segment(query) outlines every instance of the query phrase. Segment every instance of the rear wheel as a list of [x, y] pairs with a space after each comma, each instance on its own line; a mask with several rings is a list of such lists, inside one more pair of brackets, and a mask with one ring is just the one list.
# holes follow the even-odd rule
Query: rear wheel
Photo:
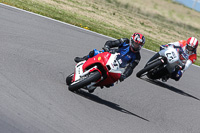
[[144, 74], [157, 66], [161, 65], [162, 63], [162, 61], [160, 60], [158, 60], [152, 64], [148, 65], [137, 73], [136, 76], [139, 78]]
[[68, 89], [71, 91], [76, 91], [81, 88], [85, 86], [91, 84], [89, 83], [94, 82], [100, 79], [101, 75], [99, 71], [95, 71], [91, 72], [88, 76], [89, 77], [83, 77], [81, 80], [77, 81], [74, 82], [69, 85]]

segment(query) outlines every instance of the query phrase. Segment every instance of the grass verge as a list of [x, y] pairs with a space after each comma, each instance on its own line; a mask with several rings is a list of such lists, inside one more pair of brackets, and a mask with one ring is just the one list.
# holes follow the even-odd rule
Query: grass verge
[[[129, 38], [132, 33], [127, 28], [114, 25], [111, 23], [103, 21], [99, 21], [98, 19], [94, 18], [74, 12], [71, 12], [67, 10], [63, 9], [58, 6], [53, 4], [49, 4], [35, 0], [0, 0], [0, 2], [6, 4], [20, 8], [29, 11], [45, 16], [58, 20], [72, 24], [89, 30], [109, 36], [114, 38], [118, 38], [125, 37]], [[164, 43], [158, 39], [157, 40], [147, 35], [145, 35], [146, 39], [146, 43], [144, 47], [151, 50], [155, 51], [159, 51], [159, 46], [166, 43]], [[143, 12], [143, 15], [139, 14], [139, 16], [144, 17], [145, 20], [149, 17], [150, 20], [155, 21], [163, 19], [162, 21], [166, 21], [167, 20], [163, 17], [161, 15], [159, 19], [159, 15], [146, 14], [146, 17]], [[138, 23], [142, 26], [146, 28], [151, 28], [154, 30], [153, 28], [142, 21]], [[67, 4], [67, 1], [70, 1], [68, 0], [63, 1], [61, 0], [54, 0], [54, 2], [56, 2], [60, 4]], [[122, 7], [126, 9], [132, 8], [127, 4], [126, 4]], [[196, 65], [200, 65], [199, 55], [198, 59], [195, 63]], [[120, 3], [115, 0], [114, 0], [116, 5], [116, 6], [120, 7]], [[168, 21], [168, 23], [172, 23], [172, 25], [176, 24], [178, 24], [171, 21]], [[114, 1], [110, 0], [105, 0], [109, 3], [111, 3]], [[93, 7], [99, 10], [100, 10], [100, 8], [93, 5]], [[115, 12], [111, 13], [114, 15], [118, 14], [116, 10]], [[165, 32], [165, 34], [171, 34], [166, 32], [161, 30], [161, 32]], [[169, 26], [162, 23], [162, 26]], [[147, 32], [151, 33], [152, 31], [147, 30]], [[195, 28], [194, 30], [196, 31], [200, 30]], [[130, 20], [131, 22], [133, 18], [127, 17], [131, 19]], [[81, 5], [81, 2], [77, 4]], [[140, 12], [140, 9], [136, 9], [139, 10]], [[172, 15], [172, 13], [169, 14]], [[123, 19], [122, 16], [121, 19]], [[157, 22], [160, 23], [162, 22]]]

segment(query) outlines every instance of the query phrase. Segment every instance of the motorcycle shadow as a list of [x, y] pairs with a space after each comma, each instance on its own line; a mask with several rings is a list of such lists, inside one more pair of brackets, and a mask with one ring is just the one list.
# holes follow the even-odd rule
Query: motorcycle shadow
[[109, 101], [102, 99], [101, 98], [97, 96], [82, 90], [80, 90], [76, 92], [73, 93], [80, 95], [78, 96], [81, 96], [88, 99], [98, 103], [101, 104], [105, 105], [111, 108], [121, 112], [124, 113], [135, 116], [139, 118], [149, 122], [149, 120], [144, 118], [129, 111], [125, 109], [120, 107], [119, 105]]
[[186, 96], [193, 98], [200, 101], [200, 99], [183, 91], [175, 87], [169, 85], [163, 82], [157, 80], [153, 80], [148, 78], [141, 78], [141, 79], [153, 84], [154, 84], [167, 89], [176, 93]]

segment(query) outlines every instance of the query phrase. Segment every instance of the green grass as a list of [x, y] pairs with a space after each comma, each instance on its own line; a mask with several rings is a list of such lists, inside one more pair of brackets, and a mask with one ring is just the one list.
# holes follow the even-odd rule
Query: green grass
[[[34, 1], [28, 0], [0, 0], [0, 2], [26, 10], [52, 18], [65, 22], [93, 31], [109, 36], [115, 38], [119, 38], [123, 37], [130, 38], [130, 37], [132, 33], [126, 28], [118, 27], [109, 23], [107, 23], [103, 21], [98, 21], [97, 19], [89, 17], [86, 15], [81, 15], [77, 13], [68, 11], [60, 8], [54, 5], [49, 4], [45, 4], [41, 2]], [[194, 32], [199, 33], [200, 30], [192, 26], [181, 23], [173, 22], [158, 14], [145, 13], [140, 10], [140, 8], [134, 8], [134, 11], [140, 12], [136, 15], [144, 19], [148, 19], [162, 27], [166, 27], [169, 29], [173, 29], [173, 26], [182, 27], [189, 30], [193, 30]], [[161, 40], [156, 40], [148, 36], [145, 36], [146, 40], [145, 48], [155, 51], [159, 51], [159, 46], [166, 43]], [[106, 0], [104, 1], [108, 3], [106, 4], [114, 3], [114, 6], [122, 8], [126, 10], [130, 9], [129, 12], [133, 12], [133, 7], [127, 4], [123, 4], [119, 2], [116, 0]], [[61, 4], [68, 4], [67, 2], [69, 1], [74, 3], [78, 6], [88, 6], [87, 3], [81, 3], [70, 0], [63, 1], [57, 0], [52, 0], [55, 2]], [[152, 27], [143, 22], [140, 22], [140, 25], [146, 28], [145, 30], [150, 33], [152, 33], [152, 31], [147, 29], [152, 29]], [[128, 16], [126, 18], [127, 21], [132, 22], [132, 17]], [[91, 7], [97, 9], [95, 10], [100, 10], [100, 8], [95, 6], [96, 5], [92, 5]], [[118, 15], [118, 12], [115, 11], [110, 13], [112, 15]], [[170, 16], [173, 16], [174, 12], [173, 10], [169, 12]], [[200, 60], [196, 60], [195, 64], [200, 65]], [[165, 32], [163, 33], [170, 36], [170, 32]], [[154, 8], [157, 8], [158, 5], [155, 5]], [[160, 30], [161, 34], [163, 31], [161, 28]], [[136, 26], [131, 24], [133, 28], [134, 27]], [[93, 12], [95, 11], [91, 11], [89, 12]], [[123, 17], [120, 18], [123, 19]], [[84, 9], [79, 9], [82, 10]]]

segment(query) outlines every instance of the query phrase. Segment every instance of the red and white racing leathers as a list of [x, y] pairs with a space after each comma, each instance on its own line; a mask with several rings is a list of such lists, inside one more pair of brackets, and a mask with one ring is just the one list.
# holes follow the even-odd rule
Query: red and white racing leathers
[[188, 42], [184, 40], [180, 40], [180, 41], [167, 44], [168, 45], [174, 45], [176, 47], [181, 47], [183, 49], [184, 53], [188, 54], [189, 58], [185, 63], [185, 66], [183, 70], [181, 71], [183, 72], [189, 68], [189, 66], [195, 62], [197, 58], [196, 49], [194, 52], [190, 51], [189, 52], [186, 48], [186, 43]]

